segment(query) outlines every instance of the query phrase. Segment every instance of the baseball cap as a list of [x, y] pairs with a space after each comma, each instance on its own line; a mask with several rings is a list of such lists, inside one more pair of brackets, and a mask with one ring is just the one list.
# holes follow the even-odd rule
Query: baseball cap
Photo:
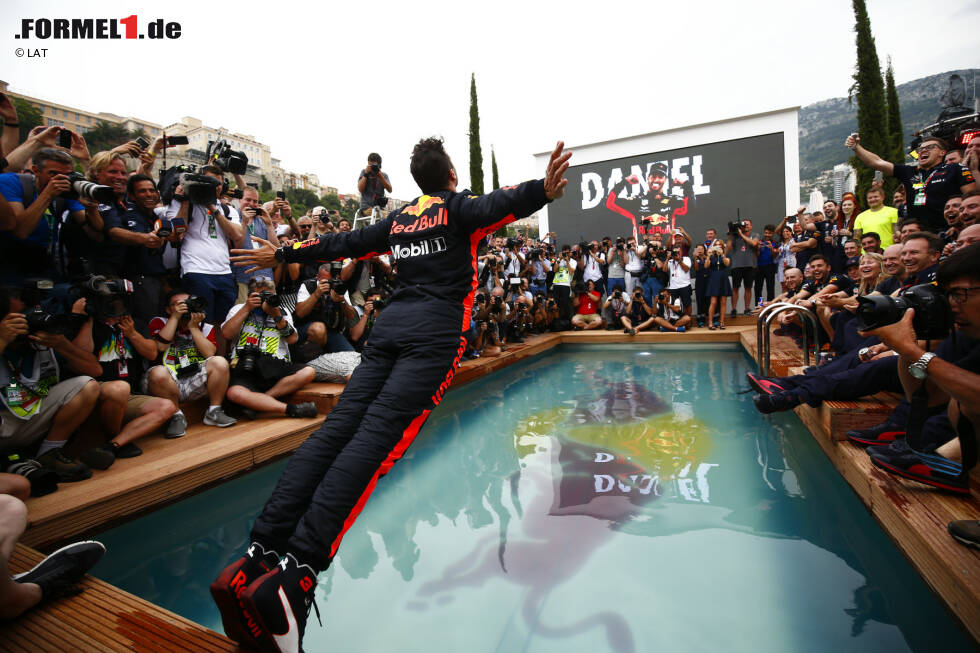
[[860, 256], [852, 256], [847, 259], [846, 264], [847, 268], [860, 265]]

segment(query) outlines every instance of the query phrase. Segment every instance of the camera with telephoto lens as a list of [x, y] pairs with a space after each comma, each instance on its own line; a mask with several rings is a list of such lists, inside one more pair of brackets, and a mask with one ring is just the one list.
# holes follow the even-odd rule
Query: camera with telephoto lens
[[226, 172], [233, 174], [243, 175], [247, 172], [248, 158], [243, 152], [233, 150], [229, 144], [223, 139], [217, 141], [209, 143], [206, 155], [206, 160], [212, 162]]
[[498, 307], [502, 305], [503, 303], [503, 297], [499, 296], [493, 296], [491, 302], [494, 307]]
[[39, 307], [36, 307], [25, 311], [24, 315], [26, 319], [29, 334], [34, 335], [39, 332], [43, 332], [55, 335], [63, 335], [68, 333], [70, 325], [69, 316], [64, 314], [53, 314], [46, 311]]
[[115, 193], [111, 187], [94, 183], [86, 179], [84, 175], [78, 172], [72, 172], [66, 175], [66, 176], [71, 185], [70, 189], [61, 194], [62, 197], [70, 199], [76, 199], [84, 198], [104, 204], [111, 204], [115, 199]]
[[658, 260], [662, 261], [666, 261], [670, 254], [667, 250], [663, 249], [658, 249], [654, 255]]
[[237, 361], [235, 366], [238, 371], [248, 373], [255, 371], [257, 362], [263, 353], [259, 347], [255, 345], [246, 345], [236, 349]]
[[618, 300], [622, 298], [622, 290], [618, 288], [617, 288], [613, 291], [612, 296], [613, 298]]
[[380, 164], [376, 163], [370, 163], [369, 167], [370, 167], [372, 173], [377, 175], [380, 171]]
[[532, 248], [529, 252], [530, 258], [536, 260], [542, 255], [542, 250], [539, 248]]
[[347, 285], [342, 279], [338, 278], [333, 278], [329, 280], [330, 290], [340, 295], [344, 295], [347, 290]]
[[45, 468], [36, 460], [22, 457], [17, 454], [10, 454], [3, 463], [4, 471], [9, 474], [15, 474], [25, 477], [30, 484], [30, 496], [37, 497], [47, 495], [57, 490], [58, 477], [55, 471]]
[[73, 284], [73, 292], [86, 300], [85, 309], [86, 314], [98, 320], [127, 316], [131, 314], [131, 308], [133, 289], [132, 283], [125, 279], [118, 279], [108, 278], [102, 275], [89, 274], [76, 279]]
[[858, 307], [856, 311], [857, 323], [859, 331], [868, 331], [900, 321], [908, 308], [914, 309], [913, 327], [917, 338], [923, 340], [943, 340], [950, 332], [953, 325], [952, 315], [948, 299], [940, 288], [934, 284], [929, 283], [913, 286], [902, 292], [896, 297], [884, 295], [869, 295], [858, 297]]
[[270, 307], [277, 307], [281, 305], [281, 299], [275, 292], [266, 290], [260, 292], [259, 295], [262, 302]]
[[382, 311], [386, 304], [385, 300], [380, 297], [376, 299], [372, 300], [373, 308], [376, 313]]

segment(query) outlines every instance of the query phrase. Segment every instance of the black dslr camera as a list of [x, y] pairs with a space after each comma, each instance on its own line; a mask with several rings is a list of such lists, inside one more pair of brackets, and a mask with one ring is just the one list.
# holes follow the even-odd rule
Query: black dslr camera
[[950, 333], [953, 323], [949, 302], [942, 290], [934, 284], [928, 283], [914, 286], [900, 293], [897, 297], [885, 296], [863, 296], [858, 298], [858, 307], [856, 313], [858, 329], [862, 331], [868, 331], [900, 321], [908, 308], [914, 308], [913, 328], [919, 340], [942, 340]]
[[281, 304], [281, 299], [275, 292], [266, 290], [259, 293], [261, 301], [271, 307], [279, 307]]
[[249, 373], [255, 371], [256, 365], [263, 353], [259, 347], [255, 345], [248, 345], [237, 348], [237, 358], [236, 369], [242, 372]]
[[36, 307], [25, 311], [25, 316], [28, 328], [28, 333], [32, 335], [43, 332], [55, 335], [63, 335], [67, 334], [70, 328], [70, 319], [68, 315], [62, 314], [53, 314], [46, 311], [39, 307]]
[[180, 317], [182, 321], [189, 321], [190, 317], [192, 313], [206, 313], [207, 309], [207, 302], [205, 298], [191, 295], [184, 300], [184, 303], [188, 311]]

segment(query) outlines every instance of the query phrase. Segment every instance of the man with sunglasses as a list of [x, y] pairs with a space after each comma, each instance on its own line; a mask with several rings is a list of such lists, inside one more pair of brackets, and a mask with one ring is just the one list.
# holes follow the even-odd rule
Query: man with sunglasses
[[909, 216], [924, 221], [924, 227], [935, 233], [945, 230], [944, 206], [948, 198], [954, 195], [965, 194], [977, 190], [975, 179], [969, 169], [960, 163], [943, 163], [948, 147], [942, 139], [934, 137], [926, 137], [917, 147], [918, 160], [917, 167], [889, 162], [862, 147], [858, 134], [852, 134], [845, 140], [845, 146], [853, 150], [858, 159], [867, 166], [898, 179], [905, 187]]

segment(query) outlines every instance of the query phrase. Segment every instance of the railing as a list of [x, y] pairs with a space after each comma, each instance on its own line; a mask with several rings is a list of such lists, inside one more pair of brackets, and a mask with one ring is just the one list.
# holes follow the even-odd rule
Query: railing
[[360, 209], [357, 210], [354, 221], [351, 226], [352, 230], [358, 229], [360, 225], [366, 223], [367, 227], [374, 224], [382, 217], [382, 212], [380, 208], [376, 206], [371, 208], [371, 212], [368, 216], [363, 215]]
[[757, 321], [757, 363], [761, 376], [770, 376], [770, 356], [771, 352], [770, 343], [771, 336], [770, 329], [770, 324], [779, 314], [789, 311], [795, 312], [800, 316], [801, 322], [806, 322], [803, 326], [803, 338], [804, 366], [810, 366], [810, 328], [814, 336], [814, 343], [818, 352], [820, 347], [819, 338], [819, 325], [815, 315], [810, 311], [800, 306], [786, 302], [778, 302], [765, 307], [760, 311]]

